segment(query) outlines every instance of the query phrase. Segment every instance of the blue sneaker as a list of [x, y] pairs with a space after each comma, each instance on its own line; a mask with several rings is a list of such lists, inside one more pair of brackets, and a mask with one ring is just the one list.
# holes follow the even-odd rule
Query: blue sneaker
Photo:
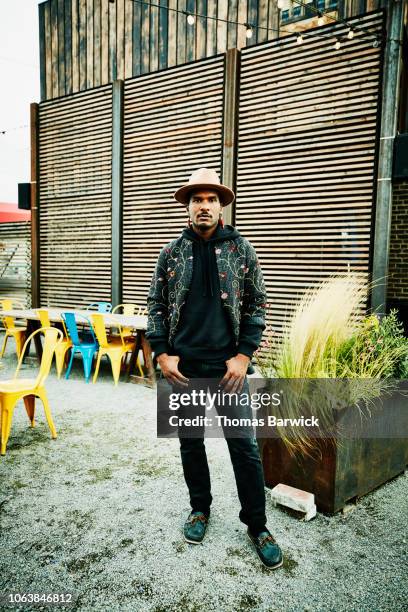
[[271, 569], [275, 569], [283, 565], [283, 557], [281, 549], [269, 531], [265, 530], [259, 533], [257, 537], [252, 535], [248, 528], [247, 535], [253, 544], [260, 559], [265, 566]]
[[206, 531], [208, 523], [208, 518], [203, 512], [195, 511], [191, 512], [184, 526], [184, 537], [187, 542], [194, 544], [198, 544], [202, 542], [204, 538]]

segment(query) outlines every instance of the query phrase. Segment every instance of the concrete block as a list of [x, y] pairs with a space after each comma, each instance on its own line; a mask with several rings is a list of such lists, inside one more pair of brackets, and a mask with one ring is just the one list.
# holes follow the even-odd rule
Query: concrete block
[[314, 494], [302, 490], [280, 483], [273, 488], [270, 492], [272, 502], [275, 506], [278, 504], [291, 508], [291, 509], [305, 513], [304, 520], [308, 521], [316, 515], [316, 508]]

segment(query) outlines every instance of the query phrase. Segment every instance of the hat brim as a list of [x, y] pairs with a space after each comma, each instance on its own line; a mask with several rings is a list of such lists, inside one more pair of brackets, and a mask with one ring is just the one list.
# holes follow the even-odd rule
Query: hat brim
[[227, 187], [223, 185], [215, 185], [212, 183], [203, 183], [199, 184], [187, 184], [178, 189], [174, 194], [174, 198], [180, 203], [185, 205], [189, 204], [190, 193], [197, 190], [206, 189], [218, 192], [220, 195], [221, 204], [223, 207], [227, 206], [233, 202], [235, 198], [235, 195], [233, 191]]

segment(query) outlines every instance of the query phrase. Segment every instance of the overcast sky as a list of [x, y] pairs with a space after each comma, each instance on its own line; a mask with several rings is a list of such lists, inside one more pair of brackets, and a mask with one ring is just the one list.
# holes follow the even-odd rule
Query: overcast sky
[[0, 202], [17, 202], [17, 183], [30, 181], [30, 134], [29, 130], [30, 102], [40, 102], [39, 46], [38, 37], [38, 8], [39, 0], [0, 0], [0, 115]]

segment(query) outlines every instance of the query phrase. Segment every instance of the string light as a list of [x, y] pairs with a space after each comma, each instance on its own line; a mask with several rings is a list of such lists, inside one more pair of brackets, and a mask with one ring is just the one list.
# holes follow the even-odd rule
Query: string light
[[341, 43], [339, 39], [337, 37], [334, 47], [337, 50], [339, 50], [341, 46]]
[[325, 24], [325, 20], [324, 17], [320, 11], [318, 14], [317, 26], [323, 26]]
[[352, 28], [350, 28], [347, 35], [347, 38], [351, 40], [354, 36], [354, 32]]
[[302, 34], [299, 34], [297, 37], [297, 44], [302, 44], [304, 39], [303, 38]]
[[[248, 24], [233, 20], [223, 19], [217, 16], [208, 15], [196, 13], [187, 13], [186, 11], [171, 7], [158, 4], [151, 1], [149, 3], [145, 0], [128, 0], [149, 7], [149, 9], [154, 8], [170, 11], [180, 14], [189, 15], [194, 19], [198, 18], [207, 20], [209, 19], [228, 24], [246, 27], [247, 31], [246, 34], [247, 38], [251, 38], [253, 34], [254, 29], [270, 32], [283, 33], [292, 35], [297, 33], [292, 30], [290, 30], [283, 28], [272, 28], [260, 25], [254, 26], [248, 26]], [[295, 3], [315, 12], [316, 14], [320, 12], [316, 8], [309, 4], [305, 4], [299, 0], [291, 0]], [[362, 27], [358, 27], [358, 32], [363, 36], [370, 36], [371, 40], [375, 35]], [[350, 27], [350, 24], [343, 19], [338, 20], [327, 13], [324, 13], [324, 16], [328, 17], [333, 21], [337, 23], [343, 23]], [[328, 34], [310, 32], [311, 36], [316, 35], [325, 38], [330, 38], [333, 36]], [[277, 6], [281, 9], [285, 6], [284, 0], [278, 0]], [[376, 39], [378, 41], [376, 46], [379, 45], [378, 35]], [[110, 2], [114, 2], [114, 0], [110, 0]]]
[[[323, 14], [316, 8], [310, 4], [306, 4], [301, 0], [293, 0], [291, 1], [308, 10], [310, 10], [316, 14]], [[373, 35], [378, 42], [378, 35], [374, 34], [364, 27], [355, 28], [356, 32], [358, 28], [359, 33], [363, 36], [370, 36], [372, 39]], [[323, 13], [326, 17], [337, 23], [342, 23], [350, 28], [351, 28], [350, 24], [344, 19], [340, 17], [337, 19], [328, 13]], [[372, 46], [378, 46], [377, 44]]]
[[188, 14], [187, 19], [188, 24], [190, 25], [194, 25], [195, 21], [195, 17], [191, 14]]
[[253, 30], [251, 26], [247, 24], [245, 24], [246, 30], [246, 38], [251, 39], [253, 35]]

